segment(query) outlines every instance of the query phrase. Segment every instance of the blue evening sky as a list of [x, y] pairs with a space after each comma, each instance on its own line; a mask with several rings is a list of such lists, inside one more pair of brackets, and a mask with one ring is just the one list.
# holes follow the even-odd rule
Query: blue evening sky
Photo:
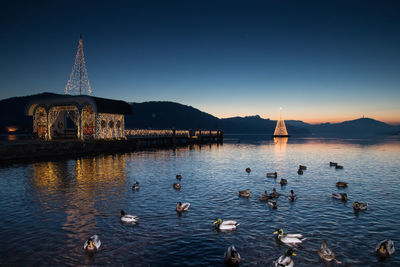
[[63, 93], [73, 64], [80, 34], [82, 33], [89, 77], [95, 96], [136, 102], [154, 101], [172, 101], [193, 106], [218, 117], [244, 116], [257, 114], [265, 118], [278, 119], [279, 107], [283, 107], [285, 119], [296, 119], [308, 122], [336, 122], [366, 116], [392, 123], [400, 123], [400, 1], [200, 1], [188, 0], [184, 1], [9, 1], [0, 7], [0, 60], [0, 99], [44, 92]]

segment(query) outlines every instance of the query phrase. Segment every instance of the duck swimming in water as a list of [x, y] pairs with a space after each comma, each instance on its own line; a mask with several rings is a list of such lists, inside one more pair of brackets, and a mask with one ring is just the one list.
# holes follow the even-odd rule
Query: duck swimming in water
[[176, 174], [176, 179], [181, 180], [182, 178], [182, 177], [179, 173], [177, 176]]
[[246, 190], [238, 191], [238, 193], [240, 197], [244, 197], [246, 198], [250, 197], [250, 195], [251, 191], [248, 189]]
[[252, 172], [251, 171], [251, 169], [249, 167], [244, 170], [248, 173]]
[[336, 259], [335, 256], [334, 252], [329, 248], [328, 249], [326, 241], [323, 241], [319, 250], [318, 249], [318, 254], [320, 258], [324, 260], [329, 262], [334, 261], [336, 261], [336, 263], [341, 264], [342, 262]]
[[270, 193], [270, 198], [279, 198], [280, 194], [277, 192], [275, 188], [273, 188], [273, 190], [271, 194]]
[[278, 239], [285, 244], [290, 245], [296, 245], [302, 243], [307, 238], [301, 238], [304, 236], [300, 234], [284, 234], [284, 233], [283, 229], [277, 229], [274, 233], [274, 234], [278, 234]]
[[332, 193], [332, 197], [339, 200], [346, 201], [348, 200], [348, 197], [346, 193]]
[[299, 165], [299, 170], [307, 170], [307, 167], [303, 165]]
[[288, 198], [290, 201], [294, 201], [298, 198], [297, 197], [293, 190], [291, 190], [289, 195]]
[[277, 178], [277, 172], [272, 172], [274, 173], [268, 173], [265, 175], [269, 178]]
[[132, 190], [139, 190], [139, 182], [138, 181], [132, 186]]
[[137, 222], [139, 218], [136, 216], [130, 215], [125, 213], [124, 210], [121, 210], [120, 214], [121, 214], [120, 220], [125, 223], [135, 223]]
[[181, 188], [181, 187], [180, 183], [174, 183], [173, 186], [174, 189], [180, 190]]
[[268, 202], [267, 202], [269, 207], [273, 209], [277, 209], [278, 205], [277, 207], [277, 201], [270, 199], [269, 198]]
[[239, 224], [239, 223], [235, 222], [237, 221], [231, 220], [227, 220], [225, 221], [219, 218], [212, 223], [214, 223], [216, 228], [220, 230], [235, 230]]
[[348, 183], [341, 181], [340, 181], [336, 183], [336, 187], [341, 188], [346, 188], [348, 185]]
[[281, 186], [287, 185], [287, 179], [281, 178], [280, 182]]
[[364, 202], [366, 203], [355, 201], [353, 204], [353, 208], [355, 211], [366, 210], [368, 206], [368, 203]]
[[275, 261], [274, 264], [275, 267], [285, 267], [283, 266], [293, 267], [294, 265], [294, 263], [292, 259], [291, 260], [291, 256], [296, 256], [292, 249], [288, 249], [285, 253], [285, 254], [279, 257], [278, 260]]
[[337, 164], [335, 167], [335, 169], [343, 169], [343, 166]]
[[84, 244], [84, 249], [90, 251], [94, 251], [99, 249], [101, 245], [101, 242], [98, 236], [99, 235], [94, 235], [89, 238], [88, 239]]
[[336, 167], [337, 165], [337, 163], [333, 162], [331, 162], [329, 163], [332, 168], [332, 166]]
[[299, 175], [303, 175], [303, 170], [299, 169], [298, 170], [297, 172]]
[[183, 203], [183, 204], [180, 202], [178, 202], [176, 206], [176, 211], [179, 212], [183, 212], [188, 210], [190, 206], [190, 203]]
[[241, 260], [240, 255], [235, 248], [234, 245], [231, 245], [224, 254], [224, 263], [228, 266], [239, 266], [240, 260]]
[[270, 197], [268, 195], [267, 191], [264, 191], [263, 195], [260, 195], [262, 196], [258, 199], [261, 201], [267, 201]]
[[376, 252], [377, 252], [379, 256], [384, 257], [392, 255], [395, 251], [394, 243], [393, 241], [389, 239], [382, 240], [384, 241], [379, 242], [376, 248]]

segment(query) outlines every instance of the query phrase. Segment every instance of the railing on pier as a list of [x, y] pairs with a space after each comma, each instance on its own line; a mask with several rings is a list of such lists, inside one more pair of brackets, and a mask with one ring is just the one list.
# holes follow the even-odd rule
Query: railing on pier
[[169, 130], [161, 130], [141, 129], [126, 129], [125, 134], [127, 138], [157, 138], [180, 137], [192, 138], [209, 137], [222, 137], [222, 131], [210, 130], [173, 130], [175, 129]]

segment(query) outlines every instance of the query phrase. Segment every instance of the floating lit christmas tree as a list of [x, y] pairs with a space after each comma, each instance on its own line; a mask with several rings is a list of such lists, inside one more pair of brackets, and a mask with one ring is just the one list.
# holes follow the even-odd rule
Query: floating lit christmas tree
[[83, 47], [82, 36], [80, 36], [79, 44], [71, 74], [64, 91], [65, 94], [77, 94], [81, 95], [84, 94], [91, 95], [92, 91], [89, 80], [84, 56]]
[[285, 124], [285, 123], [282, 117], [282, 108], [280, 108], [280, 117], [277, 123], [275, 131], [273, 135], [273, 137], [289, 137]]

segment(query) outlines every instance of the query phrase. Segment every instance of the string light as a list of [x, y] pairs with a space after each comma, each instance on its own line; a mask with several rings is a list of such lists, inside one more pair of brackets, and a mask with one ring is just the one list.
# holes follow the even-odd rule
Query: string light
[[86, 94], [91, 95], [92, 91], [89, 80], [84, 56], [83, 47], [82, 36], [80, 36], [79, 44], [78, 46], [78, 50], [76, 54], [75, 60], [70, 77], [64, 90], [64, 94]]
[[282, 108], [280, 108], [280, 118], [277, 123], [274, 133], [274, 136], [288, 136], [288, 133], [286, 128], [285, 123], [282, 117]]

